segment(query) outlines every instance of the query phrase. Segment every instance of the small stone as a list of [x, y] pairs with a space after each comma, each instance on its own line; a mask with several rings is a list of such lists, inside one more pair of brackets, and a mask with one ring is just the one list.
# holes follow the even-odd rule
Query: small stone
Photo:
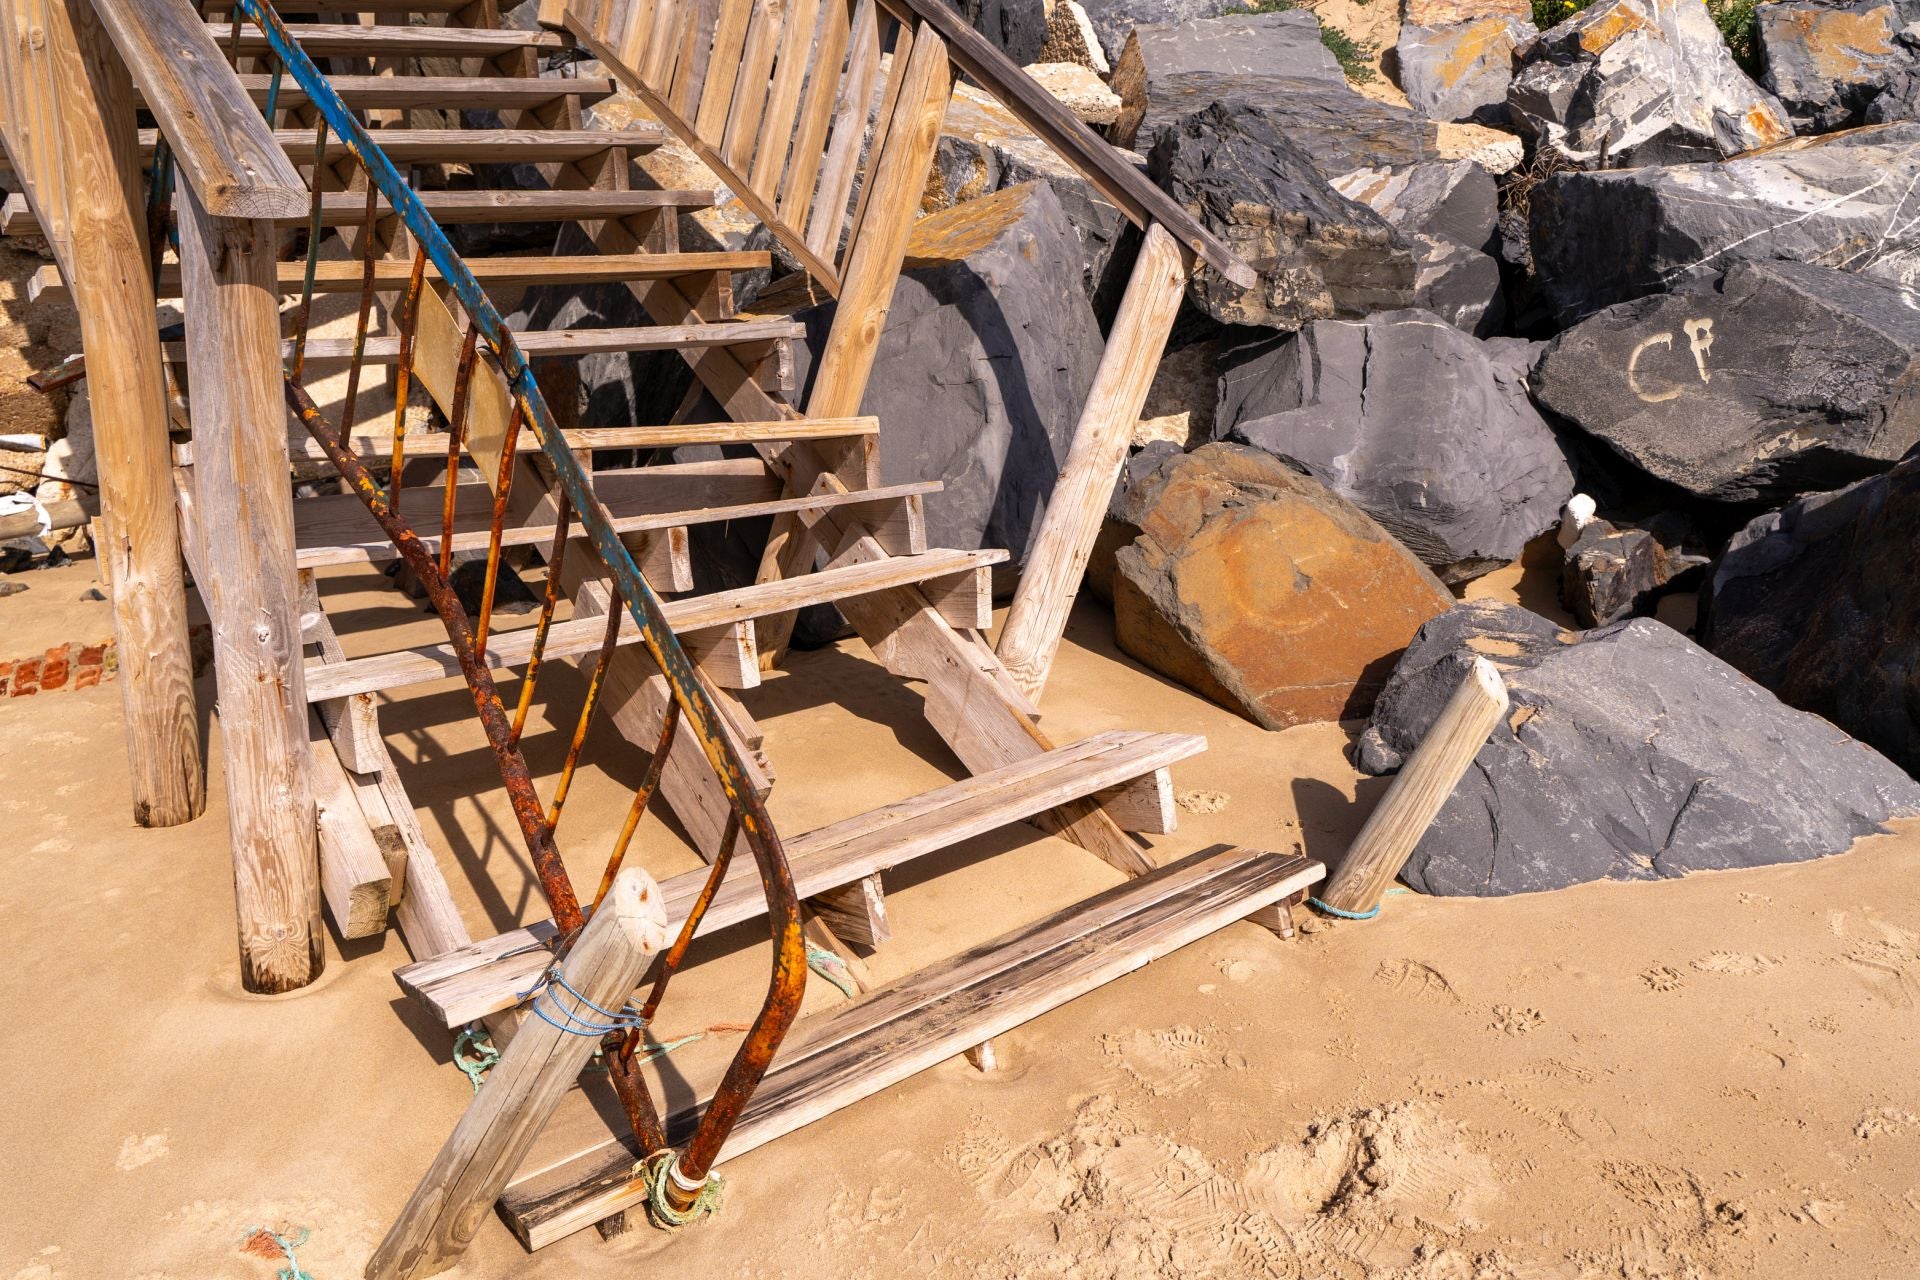
[[1435, 120], [1456, 121], [1471, 120], [1505, 104], [1512, 80], [1515, 49], [1539, 33], [1530, 21], [1503, 13], [1445, 25], [1403, 24], [1395, 49], [1400, 68], [1399, 81], [1414, 109]]
[[1121, 110], [1121, 100], [1093, 70], [1075, 63], [1037, 63], [1025, 68], [1026, 73], [1078, 118], [1088, 124], [1101, 125], [1112, 124]]
[[1525, 145], [1522, 139], [1508, 132], [1477, 124], [1454, 122], [1437, 123], [1434, 147], [1435, 158], [1442, 160], [1470, 160], [1492, 175], [1498, 176], [1511, 172], [1525, 160]]
[[1055, 0], [1048, 22], [1046, 42], [1038, 55], [1039, 63], [1075, 63], [1103, 75], [1110, 73], [1111, 65], [1085, 9], [1075, 0]]

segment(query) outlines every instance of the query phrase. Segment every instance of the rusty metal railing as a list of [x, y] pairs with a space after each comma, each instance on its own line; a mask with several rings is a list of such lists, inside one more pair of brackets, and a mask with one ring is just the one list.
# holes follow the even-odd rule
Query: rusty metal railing
[[[626, 617], [631, 619], [672, 692], [654, 759], [613, 848], [602, 889], [622, 860], [679, 726], [693, 733], [732, 806], [726, 839], [673, 947], [659, 960], [641, 1021], [652, 1016], [728, 866], [737, 833], [752, 852], [769, 905], [775, 955], [766, 999], [685, 1149], [670, 1155], [664, 1125], [638, 1070], [639, 1026], [609, 1033], [606, 1056], [614, 1084], [656, 1183], [649, 1201], [668, 1222], [686, 1221], [707, 1203], [711, 1165], [797, 1013], [807, 971], [797, 895], [777, 834], [713, 702], [662, 612], [661, 603], [613, 527], [583, 467], [564, 437], [511, 330], [413, 190], [264, 0], [235, 0], [235, 23], [243, 15], [262, 31], [274, 61], [274, 85], [289, 76], [318, 114], [309, 265], [294, 323], [294, 354], [285, 371], [288, 404], [389, 537], [445, 625], [559, 932], [556, 954], [561, 955], [592, 907], [583, 909], [554, 844], [554, 830], [598, 700], [599, 684]], [[585, 539], [611, 579], [608, 630], [551, 808], [543, 808], [519, 745], [558, 596], [562, 560], [575, 536]], [[320, 227], [320, 163], [330, 131], [365, 171], [368, 195], [361, 248], [366, 262], [345, 411], [335, 426], [304, 390], [302, 375]], [[425, 267], [429, 261], [467, 316], [449, 421], [445, 504], [437, 558], [400, 513], [410, 362]], [[486, 651], [519, 436], [530, 430], [557, 483], [558, 512], [545, 594], [528, 669], [510, 713], [487, 664]], [[390, 479], [384, 488], [348, 442], [373, 293], [377, 193], [414, 238], [416, 250], [402, 305]], [[479, 617], [472, 620], [449, 583], [457, 479], [473, 382], [483, 363], [503, 381], [513, 402], [492, 503], [485, 581]]]

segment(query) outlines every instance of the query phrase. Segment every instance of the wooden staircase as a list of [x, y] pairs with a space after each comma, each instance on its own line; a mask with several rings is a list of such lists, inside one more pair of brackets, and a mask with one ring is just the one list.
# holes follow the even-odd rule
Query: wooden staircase
[[[1014, 680], [990, 647], [990, 570], [1006, 552], [928, 547], [923, 504], [939, 483], [878, 484], [878, 452], [894, 425], [858, 413], [955, 72], [1006, 77], [945, 20], [904, 0], [544, 1], [541, 31], [505, 30], [496, 0], [300, 0], [298, 13], [336, 18], [288, 28], [391, 160], [425, 179], [436, 165], [459, 168], [463, 183], [419, 192], [437, 224], [573, 224], [592, 254], [499, 253], [467, 262], [485, 289], [616, 284], [632, 292], [649, 325], [516, 330], [551, 400], [570, 402], [567, 362], [590, 355], [675, 352], [694, 374], [694, 388], [668, 422], [560, 424], [609, 526], [645, 574], [763, 796], [779, 759], [744, 697], [780, 659], [797, 610], [836, 604], [887, 674], [921, 688], [927, 718], [972, 776], [785, 840], [786, 860], [816, 936], [842, 951], [887, 940], [883, 873], [996, 828], [1025, 821], [1076, 844], [1133, 878], [1109, 891], [800, 1026], [723, 1150], [736, 1155], [985, 1040], [1214, 930], [1250, 915], [1289, 935], [1285, 906], [1322, 875], [1305, 859], [1224, 847], [1158, 866], [1138, 836], [1175, 830], [1170, 767], [1205, 750], [1196, 736], [1118, 731], [1058, 746], [1039, 728], [1032, 683]], [[415, 238], [339, 139], [317, 132], [309, 94], [270, 67], [271, 43], [252, 24], [181, 17], [179, 0], [160, 0], [177, 24], [169, 38], [225, 52], [237, 72], [196, 118], [233, 120], [272, 103], [251, 144], [260, 165], [297, 168], [319, 200], [306, 212], [285, 201], [255, 216], [282, 234], [315, 227], [335, 254], [312, 265], [291, 255], [262, 269], [287, 316], [304, 292], [365, 300], [376, 330], [363, 339], [289, 336], [279, 355], [323, 376], [345, 367], [405, 374], [431, 406], [431, 426], [407, 425], [399, 511], [434, 554], [510, 556], [570, 607], [548, 630], [496, 619], [479, 661], [505, 684], [540, 655], [596, 664], [602, 711], [638, 753], [655, 752], [670, 694], [600, 569], [583, 553], [548, 564], [565, 518], [552, 460], [505, 450], [517, 398], [496, 367], [472, 360], [473, 320], [430, 268], [409, 331], [398, 320], [417, 264]], [[301, 578], [297, 680], [312, 708], [312, 791], [320, 800], [320, 885], [343, 936], [380, 931], [391, 907], [417, 959], [396, 974], [403, 990], [451, 1030], [482, 1020], [507, 1038], [523, 995], [553, 959], [550, 920], [474, 942], [459, 917], [379, 733], [375, 695], [462, 674], [455, 644], [383, 645], [328, 615], [314, 576], [401, 555], [360, 496], [345, 492], [292, 499], [288, 570]], [[794, 322], [739, 311], [736, 278], [772, 265], [768, 252], [681, 250], [680, 218], [712, 205], [714, 192], [656, 189], [635, 162], [671, 133], [703, 160], [838, 306], [804, 407], [793, 402]], [[510, 1224], [532, 1248], [622, 1211], [639, 1198], [630, 1149], [585, 1105], [574, 1108], [500, 1202]], [[721, 853], [733, 810], [697, 744], [681, 733], [663, 764], [659, 794], [707, 860]], [[756, 582], [698, 591], [688, 546], [697, 527], [773, 520]], [[186, 555], [203, 584], [225, 573], [224, 514], [201, 499], [195, 441], [172, 447]], [[143, 57], [117, 27], [136, 84], [190, 170], [186, 133], [157, 35]], [[346, 452], [376, 470], [396, 455], [389, 401], [367, 388], [359, 405], [374, 416], [340, 424]], [[701, 918], [703, 935], [768, 911], [754, 867], [736, 863]], [[1103, 153], [1090, 162], [1130, 214], [1176, 221]], [[585, 109], [624, 88], [661, 123], [590, 129]], [[272, 432], [271, 455], [314, 475], [333, 457], [303, 431]], [[0, 231], [60, 236], [38, 220], [47, 202], [12, 196], [0, 212]], [[661, 884], [676, 927], [707, 882], [704, 869]], [[63, 299], [72, 283], [63, 265], [34, 277], [36, 300]], [[162, 301], [183, 290], [183, 264], [168, 260], [156, 274]], [[663, 450], [721, 445], [720, 461], [664, 461]], [[1187, 221], [1186, 258], [1221, 250]], [[531, 166], [545, 187], [490, 187]], [[159, 131], [143, 131], [135, 150], [151, 164]], [[186, 338], [160, 348], [177, 369], [195, 332]], [[685, 1105], [668, 1117], [678, 1133], [701, 1109]], [[1086, 147], [1056, 120], [1042, 136]], [[33, 163], [7, 133], [14, 168]]]

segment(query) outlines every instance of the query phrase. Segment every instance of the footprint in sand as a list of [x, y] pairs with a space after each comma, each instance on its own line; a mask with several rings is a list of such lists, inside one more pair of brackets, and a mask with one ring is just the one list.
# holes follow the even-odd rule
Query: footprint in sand
[[1784, 958], [1724, 951], [1716, 951], [1691, 962], [1691, 968], [1700, 973], [1721, 973], [1739, 975], [1752, 975], [1766, 972], [1784, 963]]
[[1374, 978], [1398, 993], [1433, 1003], [1458, 1004], [1461, 999], [1447, 978], [1436, 968], [1411, 958], [1403, 958], [1398, 960], [1384, 961], [1375, 969]]
[[1495, 1005], [1493, 1011], [1494, 1017], [1491, 1028], [1512, 1036], [1524, 1036], [1543, 1024], [1545, 1018], [1536, 1010], [1507, 1005]]
[[116, 1160], [116, 1167], [122, 1171], [131, 1171], [168, 1155], [169, 1141], [165, 1133], [144, 1136], [129, 1135], [123, 1142]]
[[1202, 1082], [1205, 1067], [1221, 1064], [1222, 1056], [1206, 1035], [1192, 1027], [1180, 1026], [1156, 1031], [1137, 1028], [1122, 1034], [1104, 1036], [1102, 1041], [1105, 1051], [1149, 1093], [1158, 1096], [1171, 1096], [1185, 1092]]
[[1863, 1141], [1909, 1129], [1920, 1124], [1920, 1117], [1903, 1108], [1884, 1106], [1864, 1115], [1856, 1125], [1854, 1131], [1855, 1136]]
[[1658, 992], [1670, 992], [1681, 988], [1684, 984], [1684, 976], [1677, 970], [1665, 965], [1651, 968], [1641, 973], [1639, 978], [1652, 990]]
[[1256, 976], [1257, 970], [1255, 965], [1245, 960], [1235, 959], [1221, 959], [1216, 965], [1220, 972], [1234, 983], [1246, 983]]
[[1208, 815], [1220, 812], [1225, 808], [1230, 798], [1228, 793], [1216, 790], [1181, 790], [1175, 792], [1175, 803], [1182, 811], [1198, 815]]

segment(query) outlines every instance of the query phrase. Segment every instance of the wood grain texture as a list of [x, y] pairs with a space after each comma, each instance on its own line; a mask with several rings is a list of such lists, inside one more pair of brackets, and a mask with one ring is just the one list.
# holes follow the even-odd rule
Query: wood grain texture
[[204, 809], [205, 791], [189, 646], [185, 586], [166, 440], [167, 404], [151, 287], [139, 265], [147, 261], [145, 227], [136, 214], [139, 184], [131, 86], [88, 0], [34, 0], [44, 41], [37, 47], [9, 47], [4, 62], [15, 93], [34, 93], [39, 135], [21, 146], [18, 127], [9, 124], [9, 143], [20, 165], [42, 170], [34, 185], [65, 231], [54, 242], [73, 287], [88, 369], [101, 504], [99, 553], [111, 584], [133, 817], [140, 826], [172, 826], [192, 820]]
[[355, 939], [384, 933], [391, 902], [392, 875], [382, 848], [351, 781], [317, 715], [312, 716], [310, 731], [311, 778], [315, 805], [318, 853], [323, 897], [342, 939]]
[[599, 1043], [599, 1036], [566, 1030], [569, 1013], [582, 1014], [589, 1023], [604, 1020], [591, 1007], [617, 1008], [628, 998], [652, 957], [667, 946], [669, 936], [657, 885], [639, 868], [624, 870], [564, 961], [565, 978], [581, 1001], [556, 989], [541, 998], [554, 1022], [531, 1018], [513, 1038], [367, 1265], [367, 1280], [403, 1280], [435, 1274], [453, 1264], [478, 1232], [498, 1195]]
[[265, 98], [251, 98], [241, 76], [236, 76], [192, 5], [183, 0], [142, 0], [138, 3], [101, 2], [94, 6], [128, 69], [134, 83], [170, 143], [185, 184], [194, 188], [213, 217], [271, 218], [304, 216], [309, 200], [308, 187], [276, 141], [258, 106]]
[[1471, 668], [1367, 819], [1321, 897], [1329, 905], [1341, 911], [1364, 913], [1373, 910], [1472, 763], [1508, 706], [1508, 692], [1497, 670], [1485, 657], [1476, 657]]
[[[1113, 731], [916, 795], [787, 839], [785, 845], [799, 894], [813, 897], [1050, 810], [1076, 797], [1086, 796], [1201, 753], [1206, 742], [1197, 736]], [[507, 1006], [546, 960], [523, 949], [552, 935], [551, 925], [545, 922], [497, 936], [395, 972], [399, 985], [452, 1027]], [[766, 901], [752, 867], [736, 865], [729, 874], [701, 926], [702, 935], [763, 915]], [[675, 927], [704, 883], [705, 870], [671, 878], [662, 887]]]
[[[1160, 958], [1322, 878], [1324, 868], [1303, 858], [1228, 847], [1193, 855], [868, 994], [822, 1019], [806, 1019], [789, 1037], [721, 1153], [732, 1159], [984, 1042]], [[550, 1134], [522, 1177], [510, 1181], [499, 1203], [504, 1219], [524, 1244], [536, 1250], [638, 1201], [630, 1150], [592, 1117], [582, 1116], [583, 1125]], [[697, 1116], [689, 1105], [676, 1108], [668, 1120], [670, 1142]], [[577, 1143], [572, 1153], [561, 1153], [556, 1140]]]
[[1187, 277], [1186, 256], [1165, 228], [1155, 223], [1147, 231], [1059, 477], [1048, 498], [1040, 526], [1028, 550], [1016, 593], [995, 649], [1016, 683], [1035, 701], [1043, 689], [1171, 328], [1184, 296]]
[[223, 762], [233, 850], [243, 986], [252, 992], [275, 993], [302, 987], [318, 976], [324, 963], [292, 512], [286, 451], [286, 411], [279, 370], [279, 329], [271, 223], [214, 219], [190, 188], [178, 194], [186, 314], [193, 318], [188, 347], [193, 427], [201, 452], [194, 473], [199, 551], [208, 572], [195, 576], [213, 625]]

